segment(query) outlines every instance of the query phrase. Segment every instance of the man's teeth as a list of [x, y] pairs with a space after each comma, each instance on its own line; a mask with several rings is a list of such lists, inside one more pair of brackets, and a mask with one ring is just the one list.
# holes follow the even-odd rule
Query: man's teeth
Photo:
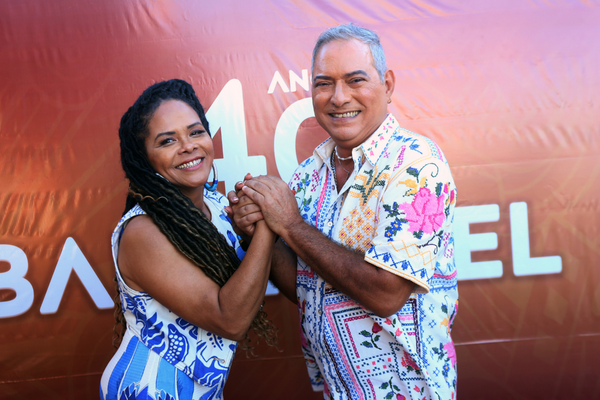
[[359, 114], [359, 111], [355, 111], [351, 112], [348, 112], [340, 114], [332, 113], [332, 116], [335, 118], [339, 118], [354, 117]]
[[193, 167], [199, 164], [200, 164], [203, 159], [200, 158], [187, 163], [186, 163], [176, 167], [178, 169], [184, 169]]

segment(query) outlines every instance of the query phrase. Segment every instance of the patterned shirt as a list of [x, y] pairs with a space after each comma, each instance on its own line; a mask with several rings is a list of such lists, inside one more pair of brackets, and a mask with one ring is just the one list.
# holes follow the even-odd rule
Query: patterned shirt
[[454, 399], [456, 388], [456, 355], [450, 333], [458, 304], [456, 270], [454, 265], [452, 223], [457, 194], [447, 161], [438, 146], [429, 139], [401, 128], [390, 113], [383, 123], [368, 140], [352, 151], [355, 169], [338, 194], [329, 162], [336, 143], [328, 139], [316, 148], [313, 155], [298, 167], [289, 184], [295, 194], [300, 212], [305, 221], [339, 244], [363, 254], [365, 261], [415, 283], [416, 289], [402, 309], [388, 318], [379, 317], [327, 283], [299, 257], [297, 267], [297, 292], [301, 324], [301, 343], [314, 390], [324, 390], [324, 397], [334, 399]]

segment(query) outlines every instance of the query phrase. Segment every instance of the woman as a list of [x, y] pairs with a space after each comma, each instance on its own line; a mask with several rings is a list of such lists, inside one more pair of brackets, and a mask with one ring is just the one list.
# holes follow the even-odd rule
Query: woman
[[119, 348], [105, 370], [101, 380], [100, 395], [101, 399], [220, 399], [238, 341], [247, 338], [249, 326], [270, 344], [274, 343], [275, 333], [261, 309], [270, 269], [271, 252], [275, 236], [263, 221], [257, 223], [252, 241], [245, 254], [224, 210], [226, 199], [216, 191], [216, 174], [212, 184], [207, 183], [213, 165], [214, 151], [204, 111], [190, 84], [180, 80], [172, 80], [151, 85], [122, 117], [119, 130], [122, 165], [130, 184], [124, 216], [113, 233], [112, 247], [119, 293], [117, 305], [124, 315], [126, 330]]

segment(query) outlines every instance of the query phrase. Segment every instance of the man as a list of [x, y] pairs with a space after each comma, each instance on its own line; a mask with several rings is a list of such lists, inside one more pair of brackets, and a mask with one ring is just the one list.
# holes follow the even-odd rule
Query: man
[[371, 31], [350, 24], [331, 28], [319, 37], [313, 53], [312, 96], [316, 120], [330, 135], [295, 172], [288, 186], [277, 177], [263, 176], [247, 180], [238, 194], [230, 193], [236, 225], [249, 234], [253, 222], [264, 217], [269, 227], [281, 237], [274, 253], [271, 279], [290, 300], [299, 303], [302, 345], [314, 390], [324, 390], [325, 399], [454, 399], [456, 390], [456, 357], [450, 333], [458, 302], [456, 275], [453, 257], [452, 223], [456, 191], [448, 165], [440, 149], [431, 140], [401, 128], [387, 109], [395, 84], [394, 72], [386, 69], [385, 57], [377, 35]]

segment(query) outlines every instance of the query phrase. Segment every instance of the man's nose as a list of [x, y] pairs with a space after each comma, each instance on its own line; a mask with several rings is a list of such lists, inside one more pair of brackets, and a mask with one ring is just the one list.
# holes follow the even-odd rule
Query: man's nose
[[331, 100], [332, 104], [336, 107], [340, 107], [349, 102], [351, 97], [349, 92], [350, 92], [349, 88], [343, 83], [336, 83], [334, 86], [334, 91]]

